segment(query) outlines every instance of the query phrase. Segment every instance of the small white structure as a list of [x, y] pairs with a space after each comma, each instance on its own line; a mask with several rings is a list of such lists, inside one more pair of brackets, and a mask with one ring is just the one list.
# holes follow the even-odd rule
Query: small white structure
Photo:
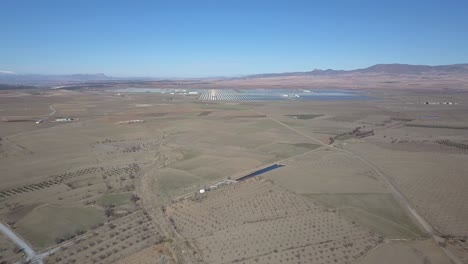
[[75, 119], [69, 118], [58, 118], [54, 120], [57, 122], [70, 122], [74, 120]]
[[204, 189], [200, 189], [199, 193], [201, 194], [205, 193], [205, 190]]
[[132, 124], [139, 123], [143, 123], [146, 121], [144, 120], [129, 120], [125, 121], [120, 121], [114, 124]]

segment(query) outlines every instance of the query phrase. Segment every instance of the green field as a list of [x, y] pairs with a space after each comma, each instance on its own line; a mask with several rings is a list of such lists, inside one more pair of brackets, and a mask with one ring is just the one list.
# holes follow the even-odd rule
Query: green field
[[259, 147], [256, 150], [260, 151], [262, 153], [273, 155], [275, 159], [282, 159], [297, 155], [303, 153], [304, 153], [317, 148], [321, 146], [316, 144], [306, 143], [298, 143], [294, 144], [284, 143], [274, 143], [272, 144], [271, 144]]
[[115, 206], [119, 206], [126, 205], [131, 203], [131, 193], [126, 192], [124, 193], [116, 193], [106, 194], [102, 195], [98, 202], [101, 206], [109, 206], [107, 205]]
[[[233, 104], [217, 103], [203, 103], [203, 105], [202, 107], [207, 109], [222, 110], [245, 110], [246, 108], [246, 106], [241, 105], [237, 104]], [[201, 102], [200, 104], [202, 104]]]
[[34, 246], [38, 248], [45, 248], [54, 245], [59, 239], [68, 237], [81, 231], [86, 231], [93, 227], [97, 226], [105, 221], [103, 210], [92, 207], [62, 207], [47, 205], [43, 205], [34, 209], [17, 223], [17, 231]]
[[350, 134], [343, 134], [345, 135], [340, 135], [335, 138], [337, 140], [347, 140], [353, 138], [354, 136]]
[[184, 190], [184, 188], [188, 188], [194, 185], [201, 184], [202, 180], [194, 175], [189, 173], [185, 171], [169, 168], [163, 170], [162, 175], [158, 179], [158, 190], [156, 191], [167, 197], [171, 197], [171, 196]]
[[311, 143], [297, 143], [293, 144], [290, 145], [294, 145], [296, 147], [305, 148], [309, 150], [312, 150], [317, 148], [321, 146], [320, 145]]
[[322, 116], [322, 114], [300, 114], [296, 115], [285, 115], [292, 118], [297, 119], [307, 120], [316, 118]]
[[410, 239], [423, 237], [424, 235], [420, 229], [416, 226], [394, 199], [392, 195], [387, 193], [351, 193], [331, 194], [326, 193], [322, 194], [306, 194], [306, 196], [313, 199], [323, 205], [329, 208], [335, 208], [338, 212], [352, 220], [368, 228], [389, 238], [405, 238]]

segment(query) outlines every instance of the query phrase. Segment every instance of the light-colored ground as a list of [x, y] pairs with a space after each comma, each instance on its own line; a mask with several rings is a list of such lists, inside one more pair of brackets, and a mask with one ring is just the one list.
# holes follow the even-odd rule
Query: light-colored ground
[[467, 239], [462, 237], [463, 238], [454, 238], [448, 239], [447, 243], [447, 247], [464, 263], [468, 263], [468, 244]]
[[355, 263], [364, 264], [378, 263], [389, 264], [447, 264], [451, 263], [433, 240], [424, 240], [422, 241], [391, 241], [385, 243], [371, 252], [366, 256]]
[[[45, 206], [81, 208], [93, 207], [102, 211], [111, 204], [115, 206], [105, 222], [116, 223], [135, 212], [147, 212], [150, 219], [144, 220], [155, 225], [153, 235], [145, 240], [124, 242], [126, 250], [119, 250], [119, 259], [132, 256], [141, 250], [147, 250], [164, 238], [179, 263], [197, 263], [197, 256], [163, 216], [161, 206], [170, 204], [172, 200], [229, 177], [240, 177], [269, 164], [280, 162], [287, 165], [262, 176], [292, 192], [302, 194], [304, 199], [327, 207], [333, 217], [339, 215], [387, 238], [407, 238], [424, 237], [384, 184], [362, 160], [337, 150], [316, 149], [319, 143], [310, 137], [327, 144], [331, 137], [360, 128], [376, 131], [374, 136], [358, 139], [348, 136], [337, 139], [333, 146], [358, 154], [371, 162], [390, 178], [421, 215], [443, 236], [452, 235], [459, 241], [466, 238], [466, 190], [468, 166], [466, 151], [436, 144], [435, 140], [446, 139], [458, 142], [468, 142], [465, 130], [407, 127], [408, 123], [458, 126], [468, 123], [468, 96], [463, 93], [415, 93], [403, 91], [370, 92], [379, 100], [358, 101], [200, 102], [192, 97], [150, 94], [128, 94], [119, 97], [110, 92], [96, 92], [48, 91], [38, 94], [23, 91], [0, 97], [1, 120], [15, 118], [23, 120], [45, 118], [51, 113], [50, 105], [57, 111], [54, 116], [68, 116], [80, 119], [70, 123], [0, 122], [0, 161], [2, 185], [0, 189], [0, 219], [15, 228], [19, 233], [27, 229], [22, 223], [31, 221], [30, 216]], [[110, 239], [112, 232], [106, 226], [101, 229], [87, 229], [79, 247], [71, 246], [49, 258], [55, 262], [66, 263], [71, 253], [77, 263], [112, 262], [113, 242], [104, 251], [106, 256], [85, 257], [103, 246], [88, 246], [92, 242], [97, 243], [93, 232]], [[298, 252], [292, 249], [283, 258], [274, 252], [271, 256], [286, 263], [296, 262]], [[457, 101], [453, 106], [417, 104], [423, 101]], [[116, 122], [143, 118], [144, 123], [120, 125]], [[456, 249], [455, 244], [447, 246], [463, 260], [466, 252]], [[142, 201], [127, 202], [129, 194], [136, 194]], [[310, 119], [292, 118], [303, 114], [314, 116]], [[300, 132], [296, 132], [274, 121], [270, 117]], [[270, 263], [268, 258], [259, 257], [258, 262]], [[310, 253], [325, 249], [309, 247]], [[77, 219], [71, 219], [70, 226], [77, 226]]]
[[[47, 259], [48, 263], [87, 263], [113, 263], [124, 260], [128, 257], [135, 258], [134, 254], [143, 250], [147, 253], [147, 249], [152, 248], [156, 245], [162, 245], [165, 239], [155, 224], [151, 222], [151, 218], [140, 211], [119, 219], [69, 241], [62, 249], [55, 253]], [[167, 254], [168, 263], [171, 263], [172, 256]]]
[[168, 264], [175, 263], [172, 257], [172, 253], [169, 245], [165, 244], [153, 246], [140, 251], [137, 253], [114, 263], [118, 264]]
[[341, 214], [374, 231], [383, 235], [388, 238], [393, 238], [397, 239], [404, 238], [420, 238], [426, 236], [411, 220], [406, 213], [395, 200], [390, 193], [343, 193], [339, 194], [335, 193], [316, 193], [314, 194], [306, 194], [306, 196], [327, 207], [336, 209]]
[[65, 239], [69, 236], [77, 233], [81, 231], [84, 232], [94, 226], [104, 223], [105, 217], [103, 211], [92, 207], [62, 207], [43, 205], [34, 209], [20, 220], [16, 223], [19, 233], [32, 244], [38, 248], [42, 248], [53, 245], [57, 239]]
[[348, 263], [358, 258], [383, 241], [382, 237], [344, 219], [337, 214], [327, 210], [310, 200], [300, 195], [291, 193], [264, 180], [256, 178], [239, 183], [234, 183], [196, 197], [178, 202], [166, 208], [166, 214], [176, 231], [191, 242], [200, 254], [204, 263], [290, 263], [294, 259], [310, 263]]
[[468, 156], [464, 154], [456, 154], [429, 152], [418, 153], [412, 152], [383, 150], [382, 148], [368, 144], [361, 144], [355, 146], [351, 144], [350, 149], [354, 150], [367, 157], [385, 171], [395, 182], [412, 203], [431, 223], [435, 229], [444, 234], [455, 236], [468, 236], [468, 208], [466, 202], [468, 198], [468, 194], [464, 191], [468, 186], [468, 182], [465, 175], [468, 175], [468, 166], [464, 165], [468, 163]]
[[23, 254], [18, 250], [19, 248], [8, 238], [2, 234], [0, 236], [0, 262], [9, 263], [13, 263], [22, 259], [23, 258]]
[[369, 228], [390, 238], [416, 238], [424, 235], [401, 208], [384, 184], [373, 171], [360, 160], [349, 155], [335, 150], [325, 149], [291, 159], [282, 163], [287, 166], [265, 173], [264, 177], [271, 179], [276, 183], [298, 193], [303, 194], [331, 208], [335, 208], [343, 215]]
[[291, 159], [284, 163], [286, 166], [276, 170], [266, 173], [264, 177], [271, 178], [276, 183], [301, 194], [314, 193], [387, 193], [389, 192], [381, 181], [359, 160], [342, 153], [330, 150], [322, 150]]

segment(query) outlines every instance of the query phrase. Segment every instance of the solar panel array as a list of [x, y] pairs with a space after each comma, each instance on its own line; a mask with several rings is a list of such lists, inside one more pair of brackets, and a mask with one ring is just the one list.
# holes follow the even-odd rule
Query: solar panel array
[[260, 93], [254, 91], [242, 92], [232, 89], [206, 89], [204, 90], [199, 90], [200, 93], [199, 100], [206, 101], [242, 101], [265, 100], [281, 100], [286, 99], [275, 93], [262, 92]]
[[203, 90], [199, 98], [199, 100], [208, 101], [239, 101], [248, 100], [246, 97], [236, 91], [232, 89], [206, 89], [208, 90]]

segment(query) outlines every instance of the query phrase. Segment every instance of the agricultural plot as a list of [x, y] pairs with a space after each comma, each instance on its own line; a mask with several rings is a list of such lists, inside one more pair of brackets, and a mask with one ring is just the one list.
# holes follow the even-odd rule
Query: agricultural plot
[[3, 197], [0, 204], [0, 215], [3, 220], [12, 226], [35, 247], [40, 249], [54, 245], [70, 239], [101, 226], [104, 222], [124, 216], [136, 210], [135, 202], [140, 198], [129, 192], [135, 189], [135, 176], [141, 168], [135, 162], [126, 166], [112, 167], [91, 167], [47, 177], [43, 181], [2, 191]]
[[102, 174], [102, 178], [105, 184], [108, 191], [117, 192], [126, 192], [131, 191], [135, 189], [135, 175], [139, 172], [141, 168], [137, 163], [133, 163], [128, 165], [124, 167], [113, 167], [107, 170]]
[[310, 143], [274, 143], [259, 147], [255, 150], [271, 155], [274, 155], [275, 159], [284, 159], [288, 157], [295, 156], [317, 148], [319, 147], [319, 145]]
[[447, 143], [446, 140], [438, 140], [434, 141], [430, 140], [414, 140], [402, 139], [398, 140], [391, 137], [391, 141], [384, 141], [380, 139], [377, 139], [377, 142], [372, 142], [377, 146], [381, 147], [385, 149], [400, 151], [411, 152], [420, 152], [418, 153], [427, 152], [439, 153], [450, 154], [464, 154], [468, 153], [468, 149], [463, 145], [467, 145], [463, 143], [451, 143]]
[[321, 150], [293, 158], [284, 162], [286, 166], [263, 174], [263, 176], [288, 189], [307, 196], [326, 207], [335, 209], [341, 214], [372, 230], [389, 238], [416, 238], [424, 236], [408, 217], [406, 213], [394, 199], [380, 179], [361, 161], [344, 153], [327, 150]]
[[361, 130], [361, 127], [356, 127], [356, 128], [349, 132], [342, 133], [335, 136], [329, 138], [331, 144], [335, 142], [335, 140], [344, 140], [352, 138], [359, 139], [375, 135], [374, 130]]
[[202, 184], [205, 180], [190, 173], [181, 170], [169, 168], [164, 168], [157, 172], [158, 173], [157, 180], [158, 188], [157, 193], [162, 196], [167, 198], [172, 197], [178, 194], [182, 194], [187, 191], [187, 188], [191, 188], [193, 186], [197, 186]]
[[370, 229], [383, 235], [387, 238], [393, 238], [418, 239], [426, 236], [412, 221], [390, 193], [326, 193], [315, 193], [311, 194], [306, 194], [306, 196], [327, 207], [336, 209], [340, 214], [345, 216]]
[[106, 154], [127, 153], [132, 153], [146, 151], [154, 151], [158, 149], [160, 142], [158, 141], [145, 141], [137, 140], [139, 141], [127, 142], [116, 142], [102, 141], [104, 142], [97, 146], [97, 147], [103, 150], [106, 150]]
[[11, 142], [7, 139], [2, 138], [0, 141], [0, 158], [11, 157], [12, 157], [31, 154], [32, 153], [20, 145]]
[[450, 250], [460, 258], [463, 262], [464, 263], [468, 263], [468, 240], [465, 236], [464, 238], [449, 238], [447, 241], [447, 245]]
[[456, 142], [449, 140], [437, 140], [436, 143], [447, 146], [458, 149], [464, 152], [468, 152], [468, 144], [464, 143]]
[[[64, 116], [71, 116], [76, 117], [89, 116], [89, 113], [86, 108], [61, 108], [57, 115]], [[58, 107], [60, 107], [59, 105]]]
[[125, 205], [130, 204], [132, 197], [132, 193], [128, 192], [124, 192], [122, 193], [111, 193], [102, 195], [98, 200], [98, 204], [102, 206], [113, 206], [113, 207], [117, 206], [121, 206]]
[[197, 115], [200, 116], [207, 116], [213, 112], [210, 111], [206, 111], [202, 112], [199, 114]]
[[362, 125], [358, 123], [348, 122], [343, 122], [332, 120], [326, 115], [321, 116], [310, 119], [296, 118], [291, 118], [290, 116], [276, 115], [277, 119], [288, 125], [308, 134], [328, 143], [330, 137], [336, 137], [340, 135], [345, 135], [351, 138], [352, 136], [348, 133], [357, 127]]
[[34, 209], [19, 221], [16, 224], [19, 233], [36, 247], [43, 248], [59, 243], [77, 235], [85, 233], [87, 230], [95, 228], [104, 223], [105, 217], [103, 210], [100, 210], [93, 207], [62, 207], [43, 205]]
[[445, 129], [451, 129], [464, 130], [468, 130], [468, 127], [466, 126], [460, 126], [446, 125], [428, 124], [423, 124], [410, 123], [404, 125], [410, 127], [426, 128]]
[[393, 179], [402, 192], [413, 205], [431, 224], [435, 229], [443, 235], [459, 237], [464, 237], [468, 236], [468, 225], [466, 219], [468, 219], [468, 207], [466, 203], [468, 199], [468, 195], [466, 191], [468, 187], [468, 179], [464, 175], [468, 175], [468, 171], [466, 155], [462, 154], [451, 154], [447, 153], [425, 152], [423, 156], [417, 152], [411, 152], [400, 150], [389, 150], [383, 151], [375, 145], [365, 144], [357, 148], [357, 146], [351, 146], [353, 150], [365, 156], [369, 156], [369, 159], [379, 165], [379, 167]]
[[290, 114], [291, 115], [285, 115], [287, 116], [295, 119], [299, 119], [306, 120], [313, 119], [324, 115], [320, 114], [298, 114], [294, 115]]
[[[206, 118], [200, 118], [192, 120], [187, 120], [184, 124], [192, 129], [188, 131], [178, 131], [162, 145], [158, 158], [165, 163], [163, 167], [146, 173], [154, 182], [154, 192], [162, 198], [173, 198], [201, 188], [215, 181], [236, 176], [266, 164], [282, 159], [314, 150], [318, 145], [311, 143], [296, 135], [288, 135], [288, 130], [277, 126], [272, 120], [259, 120], [248, 118], [239, 121], [240, 118], [226, 119], [219, 119], [211, 114]], [[212, 129], [219, 120], [223, 120], [224, 125], [214, 130]], [[227, 111], [226, 116], [230, 116], [231, 112]], [[244, 114], [252, 114], [250, 111]]]
[[2, 235], [0, 235], [0, 263], [5, 264], [10, 263], [14, 263], [22, 259], [23, 255], [20, 249], [9, 240], [5, 237]]
[[[98, 229], [91, 231], [64, 244], [61, 250], [49, 257], [47, 263], [53, 264], [66, 263], [81, 263], [85, 264], [92, 263], [114, 263], [123, 258], [131, 255], [141, 250], [163, 243], [166, 239], [158, 227], [154, 224], [149, 216], [140, 210], [130, 215], [109, 223]], [[169, 264], [172, 256], [166, 255]]]
[[162, 243], [151, 247], [149, 247], [136, 253], [118, 261], [116, 264], [152, 264], [156, 263], [167, 264], [173, 264], [177, 263], [169, 243]]
[[264, 177], [271, 179], [276, 183], [298, 193], [304, 194], [311, 193], [387, 193], [388, 191], [382, 182], [359, 160], [346, 154], [328, 150], [319, 150], [319, 151], [296, 157], [283, 162], [286, 166], [280, 169], [266, 173]]
[[61, 184], [66, 181], [76, 177], [81, 177], [90, 174], [95, 173], [104, 169], [99, 167], [92, 167], [72, 172], [70, 172], [54, 176], [51, 176], [49, 180], [44, 181], [23, 186], [4, 190], [0, 191], [0, 199], [28, 192], [32, 192], [43, 189], [51, 187], [55, 185]]
[[45, 204], [60, 206], [73, 206], [78, 207], [89, 204], [89, 201], [105, 192], [106, 188], [100, 177], [103, 172], [103, 168], [97, 167], [92, 167], [68, 172], [59, 175], [44, 177], [42, 181], [8, 189], [2, 191], [3, 196], [0, 200], [0, 217], [9, 224], [13, 225], [38, 206]]
[[199, 253], [204, 263], [350, 263], [360, 257], [383, 241], [382, 237], [345, 219], [313, 202], [305, 197], [291, 193], [263, 179], [254, 178], [240, 183], [224, 186], [203, 195], [198, 195], [190, 199], [186, 199], [166, 207], [165, 212], [174, 229], [190, 242]]
[[[398, 94], [386, 91], [384, 100], [335, 101], [303, 100], [291, 97], [296, 91], [275, 90], [283, 100], [271, 100], [260, 90], [212, 89], [199, 90], [204, 97], [150, 93], [134, 93], [118, 96], [113, 92], [43, 90], [44, 96], [19, 95], [13, 99], [2, 98], [2, 117], [13, 120], [30, 120], [47, 117], [52, 104], [60, 116], [79, 117], [74, 123], [2, 122], [0, 146], [1, 187], [0, 192], [0, 220], [10, 226], [41, 254], [52, 248], [53, 255], [45, 259], [45, 263], [222, 263], [374, 263], [389, 259], [402, 263], [445, 263], [437, 251], [438, 245], [425, 237], [406, 215], [381, 181], [363, 162], [351, 155], [319, 146], [303, 133], [328, 144], [330, 137], [339, 136], [335, 145], [364, 157], [385, 173], [424, 217], [447, 239], [446, 247], [465, 261], [465, 209], [466, 142], [466, 126], [468, 119], [464, 102], [454, 106], [428, 106], [408, 103], [422, 99], [419, 94]], [[210, 188], [228, 177], [236, 179], [272, 164], [286, 165], [245, 182]], [[18, 255], [0, 240], [1, 257], [13, 263]], [[349, 133], [359, 126], [362, 132], [373, 131], [375, 135], [363, 138]], [[132, 125], [115, 125], [120, 121], [139, 119], [146, 122]], [[404, 124], [446, 125], [451, 127], [412, 127]], [[383, 238], [408, 240], [400, 244], [388, 241], [382, 242]], [[203, 188], [211, 191], [184, 199]], [[275, 123], [270, 117], [280, 121], [294, 129]]]
[[433, 240], [416, 240], [414, 241], [390, 241], [383, 244], [356, 262], [358, 264], [372, 264], [376, 263], [389, 264], [400, 263], [423, 264], [435, 263], [442, 264], [448, 264], [453, 263]]

